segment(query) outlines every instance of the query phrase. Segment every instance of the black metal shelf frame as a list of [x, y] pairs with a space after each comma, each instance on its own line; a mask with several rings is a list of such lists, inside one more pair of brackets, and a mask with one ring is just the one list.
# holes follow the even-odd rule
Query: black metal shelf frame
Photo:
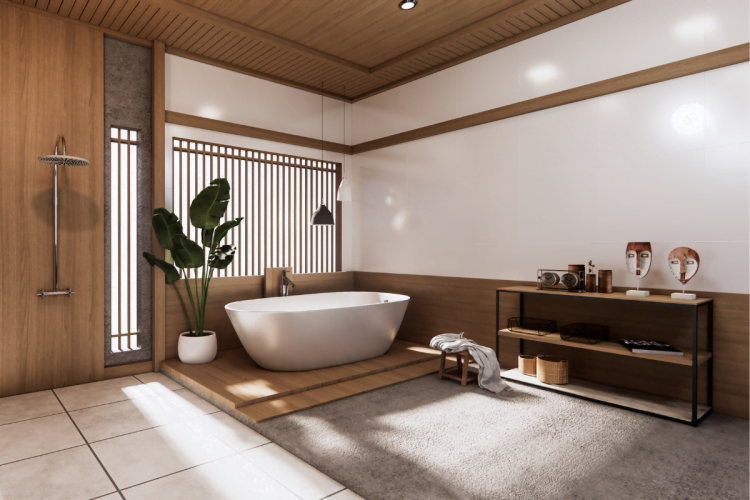
[[[677, 419], [657, 413], [642, 410], [578, 395], [571, 396], [633, 411], [683, 423], [688, 423], [695, 427], [707, 416], [712, 412], [713, 400], [713, 299], [699, 304], [688, 304], [640, 301], [638, 303], [660, 306], [687, 308], [692, 308], [692, 367], [691, 376], [692, 387], [691, 396], [691, 418], [689, 422], [681, 419]], [[699, 419], [698, 414], [698, 318], [699, 307], [707, 306], [707, 351], [712, 354], [707, 361], [707, 405], [709, 409]], [[519, 294], [520, 305], [519, 310], [519, 317], [524, 318], [524, 295], [528, 294], [537, 295], [546, 295], [527, 291], [496, 289], [496, 325], [494, 334], [496, 346], [496, 354], [499, 362], [500, 301], [500, 292]], [[603, 300], [634, 303], [628, 299], [619, 299], [608, 297], [583, 296], [576, 294], [561, 293], [555, 297], [565, 297], [573, 299], [596, 300]], [[524, 339], [519, 339], [521, 355], [524, 351]]]

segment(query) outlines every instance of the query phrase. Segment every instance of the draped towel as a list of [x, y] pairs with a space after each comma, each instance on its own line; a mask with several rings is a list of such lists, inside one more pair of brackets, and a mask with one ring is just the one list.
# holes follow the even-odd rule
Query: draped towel
[[459, 352], [468, 350], [470, 355], [474, 358], [479, 367], [478, 376], [478, 385], [482, 388], [497, 393], [501, 392], [509, 386], [503, 381], [500, 375], [500, 367], [493, 349], [479, 345], [472, 340], [463, 337], [464, 333], [459, 334], [448, 333], [435, 336], [430, 343], [430, 348], [437, 349], [452, 354]]

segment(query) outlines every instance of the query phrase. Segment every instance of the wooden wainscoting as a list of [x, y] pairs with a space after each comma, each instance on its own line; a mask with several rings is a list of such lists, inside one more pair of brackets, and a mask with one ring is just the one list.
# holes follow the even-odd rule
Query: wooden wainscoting
[[[238, 338], [225, 311], [224, 306], [231, 302], [261, 298], [264, 296], [265, 276], [213, 278], [211, 282], [208, 302], [206, 306], [205, 328], [216, 332], [220, 351], [242, 347]], [[296, 285], [292, 293], [296, 295], [340, 291], [350, 291], [354, 289], [354, 272], [340, 272], [336, 273], [314, 273], [291, 275]], [[177, 344], [180, 333], [188, 330], [182, 307], [174, 287], [168, 286], [166, 292], [166, 325], [165, 354], [166, 359], [177, 357]], [[187, 298], [184, 279], [177, 283], [180, 291], [187, 304]]]
[[[103, 212], [104, 188], [103, 157], [103, 36], [101, 31], [16, 8], [3, 3], [0, 7], [0, 192], [0, 288], [0, 397], [101, 380], [104, 375], [104, 235]], [[67, 154], [90, 159], [91, 165], [83, 167], [59, 167], [59, 284], [61, 289], [72, 288], [74, 296], [37, 297], [36, 291], [53, 289], [53, 167], [36, 160], [39, 155], [52, 154], [60, 134], [67, 139]]]
[[[467, 337], [489, 347], [495, 347], [495, 289], [502, 287], [528, 285], [532, 282], [377, 273], [355, 272], [355, 290], [409, 294], [411, 300], [397, 338], [426, 345], [435, 334], [465, 332]], [[667, 308], [636, 304], [609, 304], [598, 301], [595, 309], [559, 296], [543, 301], [536, 297], [526, 297], [525, 316], [555, 319], [560, 324], [582, 321], [608, 325], [612, 338], [639, 337], [667, 341], [677, 346], [690, 347], [690, 319], [687, 314]], [[750, 320], [748, 295], [704, 292], [697, 292], [699, 297], [714, 298], [714, 411], [748, 419], [749, 324]], [[689, 400], [689, 368], [645, 360], [634, 360], [603, 353], [582, 352], [576, 349], [528, 342], [524, 350], [562, 356], [570, 360], [570, 376], [598, 381], [621, 387]], [[500, 338], [500, 361], [503, 368], [517, 367], [518, 340]], [[519, 297], [515, 294], [501, 294], [500, 305], [501, 327], [505, 326], [508, 318], [518, 314]], [[699, 374], [702, 386], [706, 378], [705, 367]], [[669, 294], [667, 290], [651, 290], [655, 294]], [[705, 340], [705, 328], [700, 333], [701, 341]], [[705, 389], [700, 392], [701, 400], [705, 400]], [[615, 291], [627, 290], [615, 287]]]

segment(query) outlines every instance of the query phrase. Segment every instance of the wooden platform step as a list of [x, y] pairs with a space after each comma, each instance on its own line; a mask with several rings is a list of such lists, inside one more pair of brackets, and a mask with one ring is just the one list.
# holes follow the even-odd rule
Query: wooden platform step
[[265, 401], [274, 400], [299, 393], [403, 368], [430, 360], [438, 360], [440, 352], [418, 344], [396, 340], [386, 354], [377, 358], [350, 364], [315, 370], [296, 372], [279, 372], [266, 370], [258, 366], [243, 349], [220, 350], [214, 362], [197, 365], [182, 364], [177, 358], [167, 360], [160, 365], [162, 370], [178, 378], [222, 404], [232, 409], [238, 409], [248, 405], [256, 405]]
[[[349, 397], [437, 372], [439, 368], [439, 358], [415, 364], [314, 389], [243, 407], [235, 410], [254, 422], [259, 422], [317, 406], [337, 400]], [[455, 361], [446, 361], [450, 364], [455, 365]]]

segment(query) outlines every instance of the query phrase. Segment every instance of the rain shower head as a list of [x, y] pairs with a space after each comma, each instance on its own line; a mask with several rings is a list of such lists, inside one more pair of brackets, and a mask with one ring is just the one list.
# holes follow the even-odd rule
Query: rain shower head
[[83, 166], [91, 164], [88, 160], [82, 158], [64, 155], [49, 155], [37, 157], [40, 162], [51, 164], [53, 165], [68, 166]]
[[[66, 155], [66, 142], [64, 137], [61, 137], [55, 145], [55, 154], [51, 155], [39, 156], [38, 159], [41, 162], [53, 165], [68, 166], [85, 166], [90, 164], [89, 160], [77, 157]], [[62, 154], [58, 154], [58, 147], [62, 142]]]

